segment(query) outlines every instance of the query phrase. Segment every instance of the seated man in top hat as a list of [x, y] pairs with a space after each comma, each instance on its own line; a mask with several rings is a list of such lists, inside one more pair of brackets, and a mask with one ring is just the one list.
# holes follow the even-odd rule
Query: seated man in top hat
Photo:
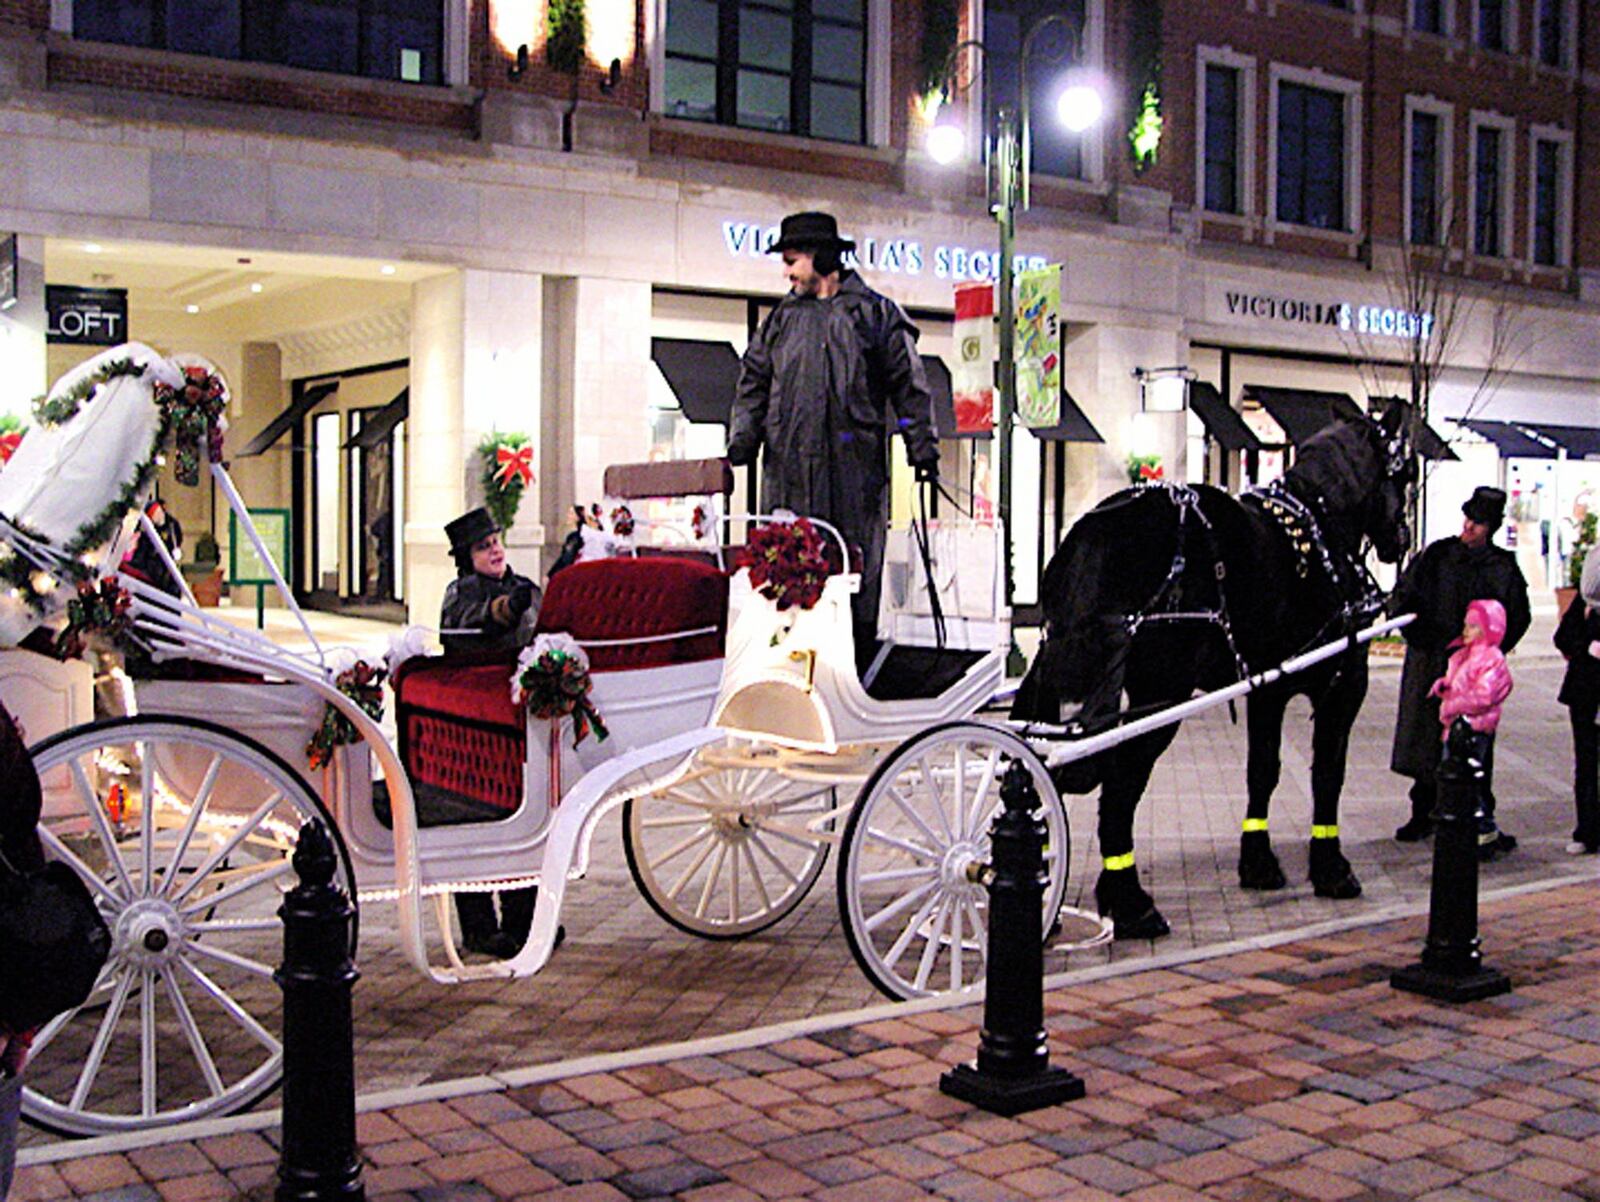
[[[445, 525], [459, 576], [446, 588], [440, 622], [446, 653], [483, 650], [511, 653], [530, 642], [542, 595], [537, 585], [508, 566], [500, 528], [486, 508], [478, 507]], [[455, 894], [464, 947], [470, 951], [506, 959], [519, 952], [530, 930], [537, 893], [534, 887], [499, 892]], [[498, 897], [501, 912], [497, 918], [493, 898]]]
[[[1391, 770], [1411, 778], [1411, 818], [1394, 833], [1398, 841], [1409, 842], [1425, 839], [1434, 830], [1432, 816], [1436, 800], [1435, 774], [1441, 758], [1439, 699], [1428, 694], [1434, 681], [1444, 675], [1452, 642], [1461, 634], [1469, 602], [1481, 599], [1497, 600], [1505, 609], [1508, 623], [1500, 649], [1508, 654], [1527, 630], [1531, 621], [1526, 582], [1512, 552], [1494, 545], [1491, 537], [1504, 520], [1507, 496], [1500, 488], [1479, 486], [1463, 506], [1464, 521], [1461, 533], [1435, 541], [1413, 559], [1398, 581], [1389, 605], [1391, 613], [1415, 612], [1417, 619], [1401, 631], [1407, 644], [1391, 758]], [[1494, 826], [1494, 794], [1486, 792], [1484, 804], [1488, 820], [1480, 830], [1480, 858], [1489, 859], [1514, 849], [1517, 841]]]
[[478, 507], [445, 525], [458, 575], [446, 589], [440, 618], [446, 652], [473, 650], [513, 651], [530, 642], [542, 594], [532, 580], [516, 573], [508, 565], [500, 529], [486, 508]]

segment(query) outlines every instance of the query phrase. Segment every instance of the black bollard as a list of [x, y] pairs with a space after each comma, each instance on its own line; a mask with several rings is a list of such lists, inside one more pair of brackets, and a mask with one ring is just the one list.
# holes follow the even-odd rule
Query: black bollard
[[360, 1159], [356, 1143], [351, 990], [359, 975], [351, 959], [350, 939], [354, 907], [341, 888], [332, 882], [337, 860], [331, 838], [321, 823], [313, 819], [303, 825], [292, 861], [301, 883], [288, 893], [278, 913], [284, 922], [284, 964], [274, 975], [284, 995], [283, 1038], [284, 1063], [282, 1143], [276, 1202], [320, 1202], [328, 1199], [365, 1200]]
[[1483, 766], [1469, 755], [1465, 722], [1453, 729], [1437, 777], [1438, 793], [1428, 935], [1419, 962], [1391, 974], [1392, 987], [1450, 1002], [1468, 1002], [1511, 991], [1511, 984], [1506, 975], [1483, 965], [1478, 934], [1478, 826]]
[[1043, 957], [1042, 904], [1047, 878], [1043, 864], [1044, 824], [1036, 815], [1041, 800], [1026, 765], [1014, 759], [1004, 774], [1000, 794], [1003, 805], [991, 828], [992, 868], [986, 875], [989, 896], [987, 971], [983, 1027], [975, 1065], [957, 1065], [940, 1077], [941, 1091], [994, 1113], [1008, 1116], [1084, 1097], [1083, 1081], [1065, 1069], [1048, 1065], [1048, 1040], [1043, 1024]]

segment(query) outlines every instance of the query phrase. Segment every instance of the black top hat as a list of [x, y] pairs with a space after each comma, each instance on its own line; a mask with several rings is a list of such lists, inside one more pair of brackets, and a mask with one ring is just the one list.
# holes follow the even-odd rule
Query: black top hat
[[842, 252], [854, 251], [856, 243], [839, 237], [836, 219], [829, 213], [809, 211], [792, 214], [782, 219], [779, 240], [770, 247], [768, 253], [780, 253], [786, 250], [813, 250], [831, 246]]
[[486, 508], [479, 506], [445, 525], [445, 532], [450, 542], [453, 555], [469, 551], [477, 542], [501, 531], [501, 527], [497, 524]]
[[1503, 522], [1507, 498], [1506, 493], [1502, 489], [1486, 486], [1478, 486], [1461, 510], [1467, 518], [1478, 524], [1496, 528]]

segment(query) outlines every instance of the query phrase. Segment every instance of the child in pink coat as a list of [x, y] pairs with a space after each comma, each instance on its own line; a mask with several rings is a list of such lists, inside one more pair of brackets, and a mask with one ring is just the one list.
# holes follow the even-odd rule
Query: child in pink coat
[[1482, 599], [1469, 603], [1461, 637], [1450, 645], [1456, 648], [1450, 658], [1444, 676], [1435, 682], [1429, 694], [1441, 698], [1440, 717], [1446, 741], [1455, 722], [1463, 723], [1467, 729], [1460, 734], [1466, 741], [1469, 759], [1479, 762], [1483, 769], [1481, 810], [1479, 818], [1479, 856], [1486, 861], [1515, 848], [1516, 840], [1495, 827], [1491, 786], [1494, 736], [1501, 716], [1501, 706], [1514, 687], [1510, 671], [1500, 645], [1506, 630], [1506, 610], [1498, 600]]

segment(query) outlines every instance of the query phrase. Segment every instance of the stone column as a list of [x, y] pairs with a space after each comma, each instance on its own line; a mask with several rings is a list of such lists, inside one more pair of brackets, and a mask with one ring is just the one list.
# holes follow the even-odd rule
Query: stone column
[[0, 382], [0, 413], [13, 413], [31, 425], [31, 400], [46, 391], [52, 381], [47, 379], [44, 243], [43, 237], [18, 235], [17, 240], [17, 259], [16, 304], [0, 312]]

